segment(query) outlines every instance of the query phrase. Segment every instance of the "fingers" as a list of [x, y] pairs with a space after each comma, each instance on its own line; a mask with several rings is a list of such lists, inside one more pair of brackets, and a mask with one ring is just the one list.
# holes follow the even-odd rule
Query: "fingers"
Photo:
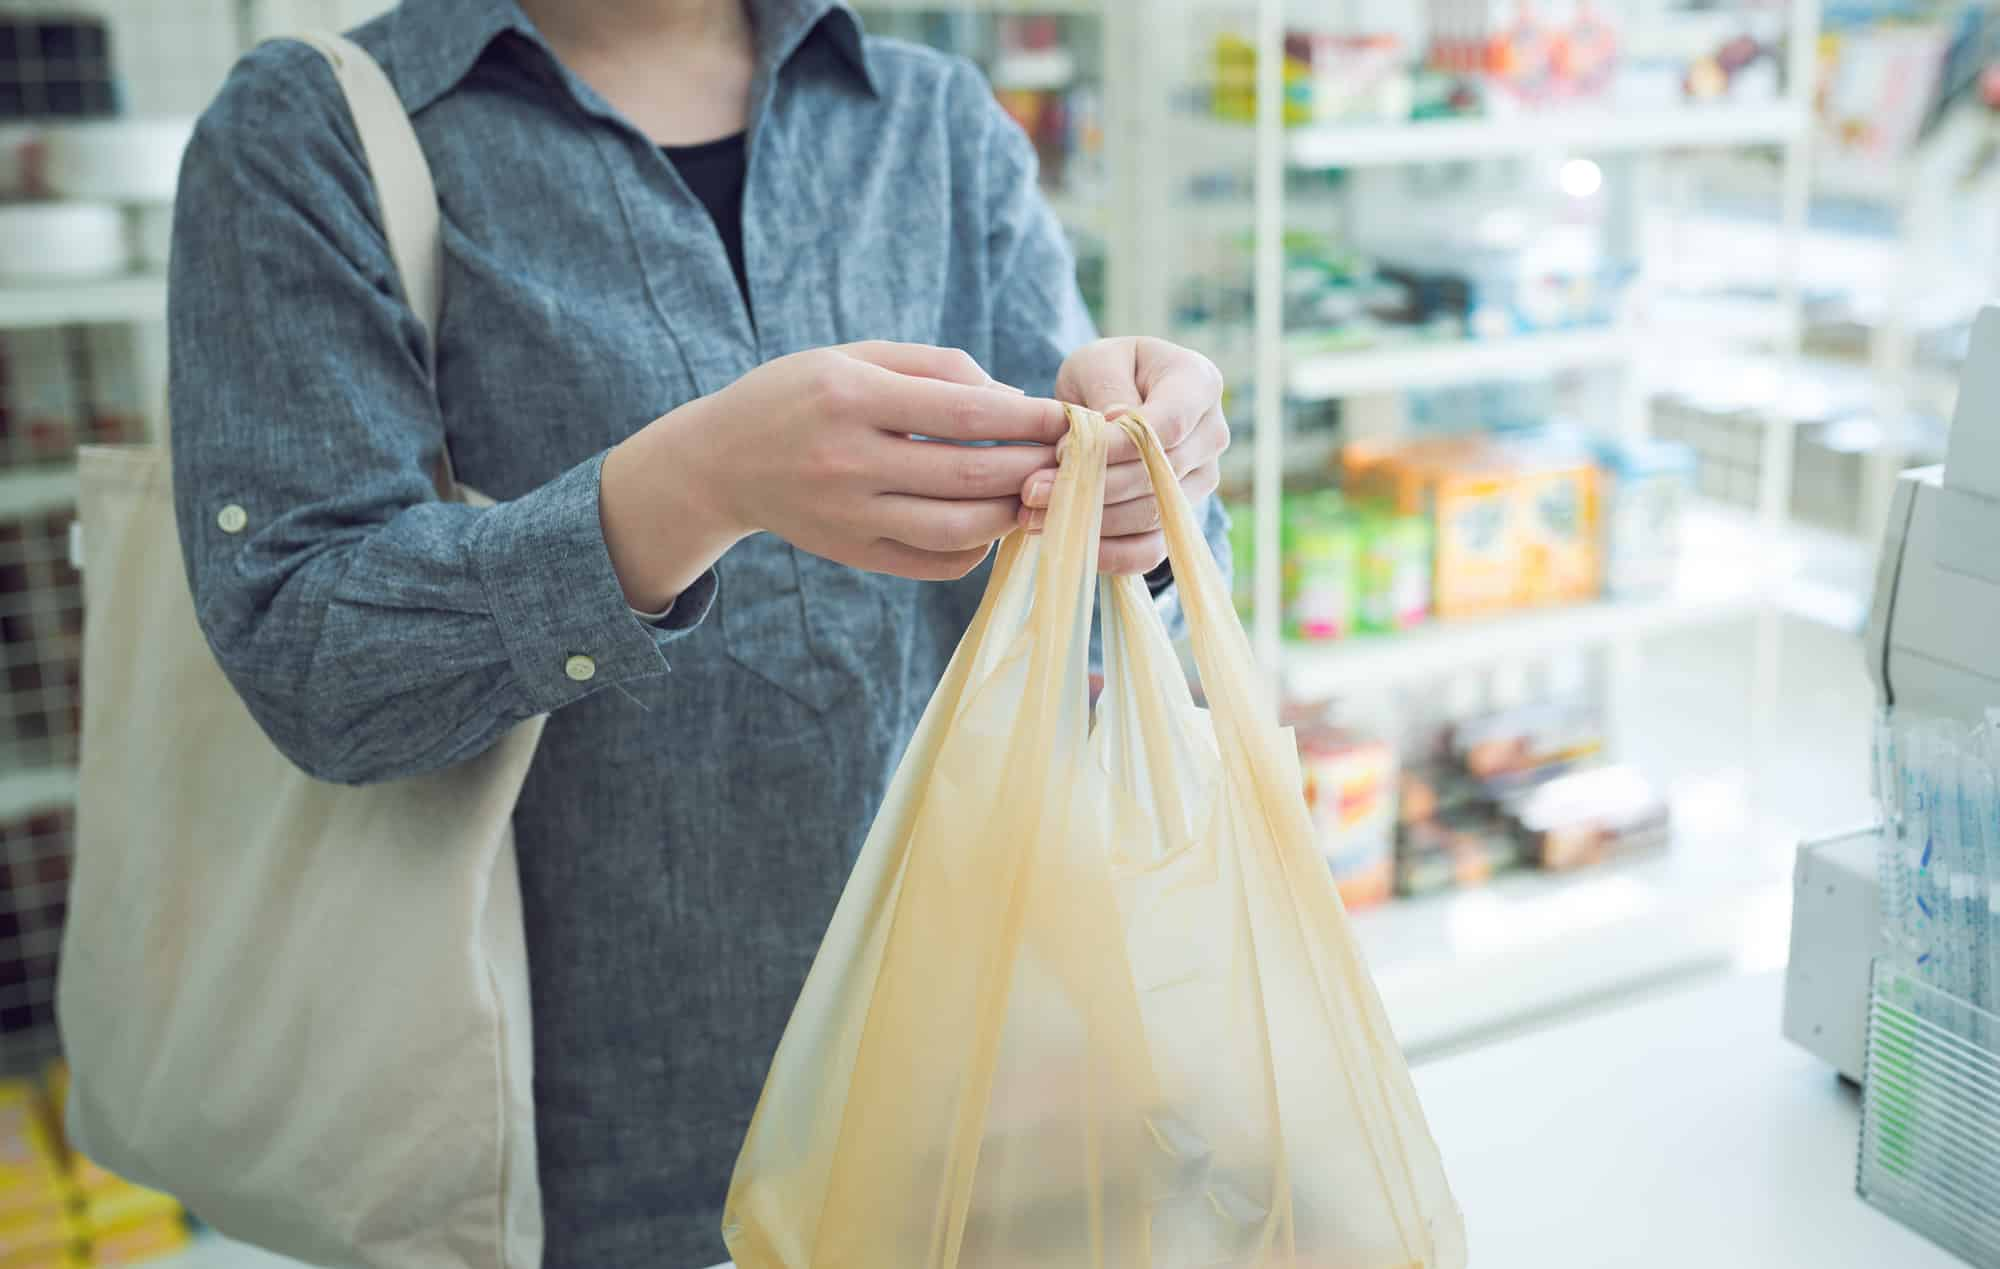
[[876, 427], [900, 435], [918, 435], [956, 441], [1003, 441], [1053, 445], [1068, 431], [1062, 406], [1055, 401], [935, 379], [909, 376], [865, 362], [859, 393], [863, 400], [847, 403]]
[[976, 500], [950, 501], [896, 494], [883, 494], [870, 501], [869, 527], [885, 538], [931, 553], [951, 553], [983, 548], [1017, 527], [1018, 502], [1011, 497]]
[[1164, 534], [1157, 532], [1103, 540], [1100, 545], [1099, 568], [1101, 572], [1115, 574], [1145, 574], [1156, 567], [1167, 558]]
[[916, 495], [932, 499], [1006, 499], [1014, 503], [1031, 476], [1050, 461], [1049, 451], [1039, 447], [1009, 446], [970, 447], [878, 434], [873, 441], [862, 446], [857, 458], [878, 492]]
[[[1168, 453], [1169, 462], [1178, 477], [1183, 479], [1203, 466], [1214, 464], [1229, 446], [1229, 430], [1220, 406], [1212, 408], [1182, 444]], [[1145, 465], [1135, 457], [1132, 461], [1116, 464], [1107, 471], [1104, 499], [1107, 507], [1152, 496], [1151, 478]], [[1024, 484], [1020, 496], [1024, 505], [1033, 508], [1046, 508], [1054, 473], [1037, 472]]]
[[930, 552], [900, 542], [882, 539], [865, 548], [856, 564], [869, 570], [924, 581], [951, 581], [964, 577], [978, 567], [990, 550], [990, 545], [952, 552]]
[[[1161, 527], [1161, 509], [1158, 500], [1150, 495], [1106, 507], [1101, 521], [1100, 536], [1107, 539], [1148, 533]], [[1197, 502], [1215, 492], [1220, 483], [1220, 463], [1211, 461], [1190, 473], [1179, 482], [1189, 502]], [[1047, 511], [1043, 508], [1031, 509], [1024, 505], [1020, 514], [1021, 522], [1032, 531], [1039, 531], [1045, 522]]]
[[961, 349], [877, 340], [844, 345], [842, 351], [849, 356], [895, 373], [976, 387], [996, 388], [1018, 395], [1021, 390], [993, 379], [970, 354]]

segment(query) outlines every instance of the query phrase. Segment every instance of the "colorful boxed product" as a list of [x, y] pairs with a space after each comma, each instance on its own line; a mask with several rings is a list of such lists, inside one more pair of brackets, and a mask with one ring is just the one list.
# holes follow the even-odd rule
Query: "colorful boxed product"
[[1337, 494], [1320, 493], [1287, 497], [1283, 511], [1284, 529], [1284, 625], [1287, 636], [1304, 640], [1332, 640], [1346, 637], [1353, 632], [1355, 593], [1359, 560], [1358, 537]]
[[1513, 493], [1521, 569], [1514, 603], [1525, 606], [1579, 602], [1595, 598], [1601, 591], [1601, 540], [1599, 521], [1597, 468], [1586, 461], [1566, 461], [1552, 457], [1545, 463], [1527, 460], [1518, 467]]
[[1384, 633], [1412, 628], [1430, 618], [1432, 543], [1430, 521], [1421, 515], [1399, 516], [1376, 514], [1364, 517], [1360, 524], [1360, 561], [1356, 619], [1357, 628], [1363, 632]]
[[161, 1259], [184, 1249], [190, 1241], [190, 1233], [185, 1223], [176, 1217], [110, 1231], [98, 1230], [92, 1234], [90, 1263], [102, 1267], [137, 1265]]
[[1320, 722], [1296, 729], [1304, 796], [1315, 827], [1318, 846], [1327, 859], [1343, 901], [1350, 909], [1387, 901], [1393, 890], [1396, 819], [1397, 759], [1390, 745]]

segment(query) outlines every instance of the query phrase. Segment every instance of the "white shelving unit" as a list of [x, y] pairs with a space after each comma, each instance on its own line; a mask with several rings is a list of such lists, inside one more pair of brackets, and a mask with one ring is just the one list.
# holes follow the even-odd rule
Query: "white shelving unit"
[[1284, 379], [1287, 396], [1294, 401], [1316, 401], [1463, 384], [1503, 377], [1547, 376], [1565, 371], [1617, 366], [1629, 363], [1639, 350], [1635, 334], [1616, 328], [1474, 340], [1443, 341], [1292, 358]]
[[136, 274], [130, 276], [86, 282], [10, 285], [0, 281], [0, 329], [21, 329], [72, 324], [157, 321], [164, 319], [166, 308], [166, 281], [161, 274]]
[[[1283, 286], [1287, 172], [1304, 168], [1360, 168], [1500, 159], [1523, 155], [1589, 153], [1649, 156], [1668, 151], [1774, 145], [1782, 151], [1785, 227], [1794, 241], [1805, 226], [1809, 121], [1800, 86], [1813, 84], [1818, 0], [1790, 0], [1788, 96], [1770, 104], [1544, 113], [1524, 117], [1323, 128], [1284, 128], [1278, 112], [1286, 0], [1258, 0], [1256, 19], [1259, 112], [1253, 129], [1202, 121], [1189, 127], [1199, 152], [1251, 143], [1256, 197], [1253, 490], [1256, 550], [1254, 642], [1275, 686], [1301, 678], [1318, 683], [1374, 682], [1514, 655], [1560, 633], [1563, 641], [1613, 644], [1616, 666], [1636, 667], [1637, 639], [1651, 631], [1740, 613], [1760, 600], [1757, 586], [1738, 586], [1731, 602], [1719, 602], [1708, 588], [1677, 589], [1662, 600], [1638, 606], [1602, 604], [1556, 614], [1529, 614], [1461, 630], [1445, 627], [1404, 638], [1310, 649], [1286, 644], [1280, 636], [1279, 504], [1288, 455], [1284, 424], [1287, 401], [1351, 398], [1489, 379], [1599, 368], [1623, 368], [1629, 384], [1616, 428], [1630, 436], [1645, 432], [1647, 362], [1677, 337], [1649, 321], [1642, 288], [1636, 319], [1606, 330], [1408, 347], [1396, 346], [1314, 357], [1286, 355]], [[1706, 322], [1692, 337], [1712, 341], [1740, 334], [1768, 340], [1781, 356], [1794, 356], [1801, 324], [1796, 252], [1786, 251], [1777, 303], [1758, 305], [1731, 321]], [[1789, 503], [1790, 433], [1780, 418], [1767, 432], [1758, 512], [1766, 533], [1779, 529]], [[1774, 612], [1763, 621], [1755, 729], [1768, 733], [1780, 629]], [[1619, 227], [1631, 242], [1640, 239], [1634, 224]], [[1635, 196], [1626, 215], [1640, 214]]]
[[1430, 122], [1406, 125], [1289, 129], [1283, 146], [1286, 163], [1295, 168], [1356, 168], [1459, 161], [1481, 161], [1546, 152], [1597, 154], [1661, 150], [1788, 144], [1805, 136], [1806, 114], [1794, 105], [1782, 103], [1762, 106], [1706, 106], [1642, 111], [1558, 110], [1512, 118]]

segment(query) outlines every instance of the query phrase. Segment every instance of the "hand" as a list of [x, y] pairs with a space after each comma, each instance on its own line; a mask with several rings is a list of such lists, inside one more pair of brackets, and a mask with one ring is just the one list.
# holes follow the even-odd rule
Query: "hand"
[[[1213, 363], [1199, 353], [1156, 338], [1129, 337], [1100, 340], [1074, 352], [1063, 364], [1056, 383], [1056, 396], [1115, 417], [1136, 408], [1154, 428], [1190, 501], [1212, 494], [1219, 484], [1219, 459], [1231, 440], [1221, 405], [1223, 379]], [[1099, 570], [1112, 573], [1146, 573], [1157, 567], [1167, 556], [1159, 509], [1146, 469], [1130, 439], [1120, 432], [1114, 436], [1106, 479]], [[1021, 493], [1023, 522], [1038, 530], [1046, 514], [1055, 472], [1051, 469], [1030, 476]]]
[[[1029, 474], [1050, 464], [1053, 446], [1068, 429], [1060, 406], [997, 383], [963, 351], [872, 341], [798, 353], [766, 363], [716, 394], [686, 403], [611, 450], [602, 471], [601, 504], [606, 543], [629, 604], [647, 612], [666, 605], [739, 540], [761, 529], [822, 557], [859, 568], [931, 581], [961, 577], [980, 564], [995, 540], [1016, 527], [1020, 512], [1018, 494]], [[1034, 442], [1034, 446], [967, 447], [912, 439], [912, 433], [945, 440]]]

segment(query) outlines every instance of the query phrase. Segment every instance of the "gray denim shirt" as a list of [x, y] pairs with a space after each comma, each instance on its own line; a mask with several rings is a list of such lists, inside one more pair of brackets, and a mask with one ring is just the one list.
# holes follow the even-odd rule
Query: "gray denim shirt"
[[[222, 666], [271, 737], [307, 772], [342, 783], [407, 777], [476, 754], [521, 718], [552, 716], [515, 816], [532, 968], [538, 1126], [550, 1267], [693, 1269], [721, 1259], [720, 1202], [772, 1051], [896, 760], [976, 605], [984, 574], [946, 586], [854, 572], [760, 534], [735, 548], [655, 628], [629, 613], [601, 538], [597, 495], [603, 453], [652, 419], [778, 355], [870, 337], [961, 347], [1001, 379], [1047, 395], [1064, 355], [1093, 336], [1063, 237], [1036, 186], [1033, 150], [970, 65], [916, 46], [863, 37], [850, 11], [827, 0], [754, 0], [758, 51], [743, 221], [753, 322], [712, 223], [661, 152], [556, 60], [512, 0], [409, 0], [356, 34], [392, 75], [434, 168], [444, 217], [445, 300], [433, 375], [420, 324], [400, 299], [359, 143], [329, 70], [302, 44], [267, 44], [244, 59], [200, 124], [185, 163], [172, 253], [171, 402], [181, 532], [201, 619]], [[484, 510], [434, 499], [429, 474], [446, 438], [461, 480], [499, 501]], [[225, 533], [216, 517], [230, 503], [248, 511], [247, 528]], [[1213, 541], [1226, 560], [1219, 509], [1209, 508]], [[406, 1060], [383, 1036], [383, 1062]]]

